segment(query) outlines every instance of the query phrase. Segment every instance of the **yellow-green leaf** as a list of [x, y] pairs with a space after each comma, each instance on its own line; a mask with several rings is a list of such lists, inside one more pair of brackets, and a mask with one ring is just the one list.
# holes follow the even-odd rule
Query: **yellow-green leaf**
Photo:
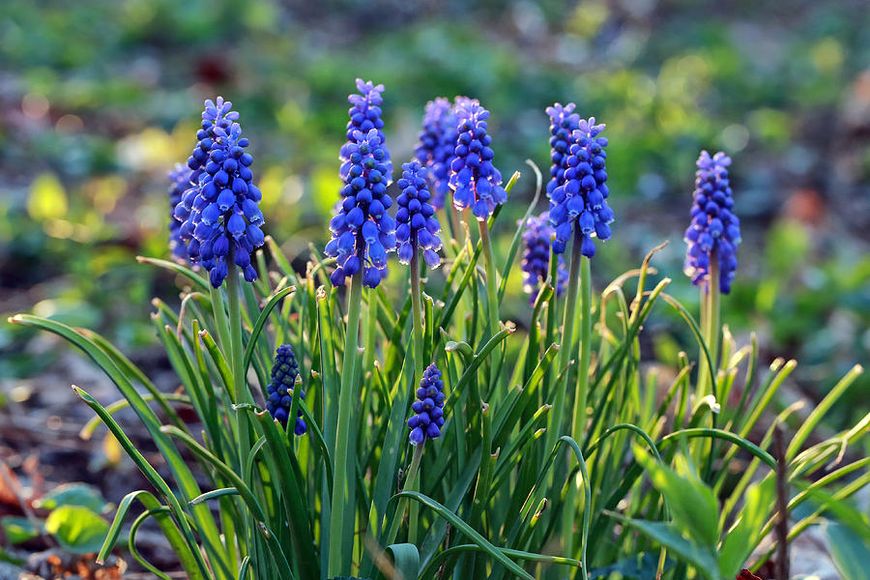
[[109, 525], [104, 519], [86, 507], [67, 505], [58, 508], [51, 512], [45, 523], [45, 528], [60, 544], [64, 550], [75, 553], [91, 553], [99, 550], [108, 531]]
[[50, 173], [44, 173], [36, 177], [31, 186], [27, 206], [28, 213], [34, 220], [43, 221], [61, 218], [65, 216], [68, 210], [68, 204], [66, 191], [56, 176]]

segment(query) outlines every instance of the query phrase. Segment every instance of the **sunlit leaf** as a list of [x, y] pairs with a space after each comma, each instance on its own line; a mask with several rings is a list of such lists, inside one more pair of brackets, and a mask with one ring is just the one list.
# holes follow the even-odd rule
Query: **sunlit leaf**
[[56, 509], [50, 514], [45, 523], [45, 528], [60, 544], [65, 550], [76, 553], [85, 553], [98, 552], [109, 529], [109, 524], [101, 517], [86, 507], [71, 505], [66, 505]]

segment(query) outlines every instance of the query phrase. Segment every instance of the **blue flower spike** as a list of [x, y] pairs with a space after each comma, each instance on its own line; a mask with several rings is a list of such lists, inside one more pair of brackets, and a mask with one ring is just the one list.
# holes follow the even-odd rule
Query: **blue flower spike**
[[502, 176], [493, 164], [494, 153], [491, 147], [491, 137], [487, 132], [487, 120], [490, 113], [474, 99], [457, 99], [456, 112], [458, 122], [456, 143], [450, 169], [449, 186], [454, 190], [453, 201], [455, 207], [460, 211], [469, 208], [479, 221], [486, 221], [497, 206], [506, 202], [507, 195], [502, 185]]
[[[588, 258], [594, 257], [596, 248], [593, 237], [604, 242], [611, 237], [610, 223], [614, 221], [614, 214], [606, 202], [609, 192], [607, 184], [606, 155], [607, 138], [599, 136], [606, 126], [596, 123], [594, 118], [577, 120], [578, 128], [573, 131], [567, 159], [559, 160], [560, 169], [564, 165], [563, 175], [557, 170], [550, 197], [549, 221], [555, 229], [554, 251], [558, 254], [564, 253], [573, 231], [579, 229], [581, 236], [581, 253]], [[555, 141], [561, 148], [561, 138]], [[569, 105], [563, 109], [563, 113], [569, 109]], [[554, 151], [553, 158], [558, 157]]]
[[191, 172], [191, 186], [182, 196], [174, 211], [175, 218], [182, 222], [178, 234], [187, 244], [187, 251], [192, 262], [206, 268], [213, 287], [219, 288], [228, 274], [228, 261], [231, 257], [249, 283], [257, 279], [257, 273], [251, 262], [251, 254], [264, 243], [263, 215], [258, 206], [263, 194], [253, 183], [253, 174], [250, 168], [254, 158], [245, 151], [249, 143], [237, 121], [238, 113], [231, 110], [232, 103], [219, 97], [214, 101], [207, 99], [202, 117], [202, 129], [197, 133], [198, 142], [187, 162]]
[[565, 183], [565, 172], [568, 168], [567, 162], [570, 155], [570, 148], [573, 142], [573, 134], [579, 127], [580, 116], [574, 112], [576, 106], [573, 102], [564, 106], [556, 102], [553, 106], [547, 108], [546, 112], [550, 118], [550, 126], [551, 136], [550, 140], [551, 152], [551, 178], [547, 185], [546, 190], [548, 196], [557, 187]]
[[412, 404], [412, 409], [415, 414], [408, 420], [408, 426], [411, 431], [409, 435], [410, 442], [415, 446], [423, 444], [426, 439], [435, 439], [439, 437], [445, 421], [443, 408], [445, 399], [443, 382], [441, 372], [433, 362], [424, 371], [423, 376], [416, 391], [417, 400]]
[[[287, 343], [278, 347], [271, 373], [271, 380], [266, 389], [266, 407], [271, 416], [286, 428], [291, 410], [292, 398], [297, 395], [303, 400], [305, 395], [301, 388], [297, 388], [296, 382], [300, 374], [298, 364], [292, 346]], [[293, 432], [298, 436], [303, 435], [307, 430], [307, 426], [304, 420], [301, 410], [298, 410]]]
[[697, 161], [696, 179], [691, 212], [691, 223], [685, 234], [685, 240], [688, 246], [685, 264], [685, 272], [695, 285], [709, 283], [711, 261], [718, 260], [719, 272], [719, 289], [724, 294], [729, 294], [737, 266], [737, 250], [741, 240], [740, 223], [733, 211], [733, 198], [728, 169], [731, 163], [730, 157], [719, 151], [712, 156], [706, 151], [702, 151]]
[[325, 249], [325, 255], [336, 258], [337, 267], [329, 277], [334, 286], [344, 286], [347, 278], [363, 271], [363, 285], [375, 289], [387, 275], [387, 254], [396, 248], [396, 222], [387, 212], [393, 202], [387, 191], [390, 175], [386, 161], [389, 157], [376, 128], [371, 128], [367, 134], [357, 131], [353, 135], [353, 141], [343, 149], [349, 159], [342, 168], [341, 177], [344, 183], [340, 193], [342, 198], [330, 223], [332, 237]]
[[176, 207], [180, 202], [183, 195], [187, 189], [191, 187], [191, 180], [192, 172], [187, 166], [180, 164], [176, 164], [172, 171], [169, 172], [168, 177], [170, 184], [168, 192], [169, 194], [170, 212], [169, 229], [169, 248], [174, 258], [181, 261], [188, 261], [188, 256], [186, 244], [181, 235], [181, 223], [174, 216], [174, 212]]
[[397, 224], [396, 235], [398, 246], [398, 256], [400, 263], [410, 264], [414, 252], [422, 253], [423, 259], [430, 268], [437, 268], [441, 261], [438, 252], [442, 245], [440, 237], [440, 227], [431, 198], [428, 186], [428, 171], [416, 160], [403, 165], [403, 173], [397, 184], [401, 192], [396, 199], [398, 207], [396, 217]]
[[426, 104], [423, 122], [423, 128], [419, 136], [419, 142], [415, 150], [415, 158], [429, 170], [429, 178], [433, 195], [432, 204], [436, 209], [441, 209], [445, 206], [447, 195], [449, 191], [450, 164], [455, 150], [457, 133], [457, 121], [454, 107], [447, 98], [440, 97]]
[[380, 84], [376, 85], [369, 81], [364, 81], [358, 78], [356, 82], [358, 93], [350, 94], [347, 99], [351, 106], [348, 111], [349, 119], [346, 129], [346, 142], [340, 152], [340, 159], [346, 163], [350, 160], [350, 149], [355, 140], [354, 134], [358, 131], [365, 135], [374, 129], [377, 133], [384, 151], [384, 157], [383, 162], [387, 169], [388, 181], [392, 181], [392, 166], [383, 131], [384, 123], [382, 116], [382, 109], [384, 85]]
[[[527, 222], [522, 237], [524, 250], [521, 266], [523, 273], [523, 288], [530, 296], [530, 303], [534, 303], [541, 285], [549, 276], [550, 252], [554, 231], [549, 222], [549, 215], [545, 212], [537, 216], [531, 216]], [[568, 274], [563, 255], [557, 253], [557, 278], [555, 286], [556, 297], [560, 297], [564, 293], [568, 278]]]

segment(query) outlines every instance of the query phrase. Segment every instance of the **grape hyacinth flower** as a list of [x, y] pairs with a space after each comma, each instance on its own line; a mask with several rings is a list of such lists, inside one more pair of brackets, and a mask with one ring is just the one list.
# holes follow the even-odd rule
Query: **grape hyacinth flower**
[[606, 202], [609, 192], [607, 185], [606, 154], [607, 139], [599, 136], [606, 125], [595, 123], [595, 117], [578, 121], [578, 129], [573, 132], [569, 155], [565, 163], [564, 182], [556, 186], [550, 193], [550, 222], [554, 226], [556, 235], [553, 247], [557, 254], [563, 253], [574, 229], [578, 228], [581, 235], [581, 255], [591, 258], [595, 253], [594, 236], [603, 242], [612, 236], [609, 224], [613, 222], [614, 214]]
[[410, 263], [414, 252], [422, 251], [423, 259], [430, 268], [437, 268], [440, 264], [440, 257], [437, 252], [441, 248], [440, 227], [433, 205], [430, 201], [431, 195], [427, 186], [427, 170], [416, 160], [403, 165], [403, 174], [397, 183], [401, 192], [397, 198], [398, 209], [396, 215], [397, 226], [396, 235], [398, 246], [398, 257], [400, 262], [406, 264]]
[[551, 152], [551, 178], [546, 187], [546, 191], [548, 195], [557, 187], [565, 183], [565, 172], [568, 168], [567, 162], [570, 155], [570, 147], [573, 141], [573, 134], [579, 127], [580, 116], [574, 112], [576, 105], [572, 102], [564, 106], [556, 102], [553, 106], [547, 108], [546, 112], [550, 118], [550, 126], [551, 136], [550, 140]]
[[737, 266], [736, 252], [741, 240], [739, 219], [733, 212], [733, 200], [728, 171], [732, 159], [720, 151], [712, 156], [706, 151], [702, 151], [697, 161], [696, 179], [691, 214], [691, 224], [684, 235], [688, 248], [685, 263], [685, 272], [691, 279], [694, 285], [698, 285], [709, 279], [711, 260], [716, 259], [720, 268], [719, 287], [720, 291], [725, 294], [729, 293]]
[[348, 162], [350, 157], [350, 149], [354, 143], [354, 133], [359, 131], [366, 135], [373, 129], [377, 131], [385, 156], [383, 162], [387, 169], [386, 174], [388, 178], [388, 182], [392, 180], [392, 167], [389, 152], [386, 148], [381, 106], [383, 102], [382, 94], [384, 90], [383, 84], [374, 85], [371, 81], [366, 82], [358, 78], [355, 83], [359, 94], [350, 94], [347, 99], [351, 105], [348, 111], [349, 117], [346, 130], [346, 137], [347, 141], [340, 151], [341, 161]]
[[416, 393], [417, 399], [411, 406], [415, 414], [408, 421], [408, 427], [412, 430], [408, 438], [413, 445], [422, 445], [426, 439], [435, 439], [441, 436], [440, 428], [444, 425], [443, 407], [445, 399], [443, 382], [441, 378], [442, 373], [433, 362], [425, 370]]
[[172, 254], [177, 260], [186, 261], [188, 256], [186, 245], [181, 235], [181, 223], [174, 216], [174, 212], [175, 208], [181, 200], [183, 194], [191, 185], [191, 180], [192, 171], [187, 167], [181, 164], [176, 164], [172, 171], [169, 171], [168, 178], [170, 182], [169, 191], [170, 212], [169, 231], [169, 247]]
[[[296, 381], [300, 374], [298, 364], [292, 346], [288, 344], [282, 344], [276, 351], [274, 363], [271, 372], [271, 382], [267, 385], [266, 400], [266, 407], [271, 416], [286, 428], [289, 418], [293, 396], [297, 394], [303, 400], [305, 395], [301, 388], [296, 391]], [[299, 409], [295, 422], [294, 431], [295, 435], [303, 435], [307, 430], [307, 426]]]
[[[545, 212], [537, 216], [532, 216], [528, 219], [522, 236], [524, 248], [523, 258], [521, 268], [524, 274], [523, 281], [523, 290], [530, 294], [530, 303], [534, 304], [541, 283], [549, 278], [550, 252], [554, 231], [549, 222], [549, 215]], [[568, 277], [568, 272], [562, 255], [557, 253], [557, 279], [555, 285], [556, 296], [560, 297], [564, 293]]]
[[396, 245], [395, 221], [386, 211], [393, 203], [387, 192], [387, 186], [390, 179], [389, 169], [385, 162], [389, 157], [376, 128], [371, 128], [367, 134], [355, 130], [352, 136], [353, 142], [342, 149], [348, 160], [342, 167], [341, 175], [344, 185], [341, 190], [342, 199], [330, 224], [332, 238], [325, 248], [326, 255], [337, 259], [337, 267], [329, 278], [335, 286], [344, 286], [347, 278], [362, 270], [364, 286], [376, 288], [387, 275], [387, 253], [393, 251]]
[[429, 169], [429, 177], [433, 194], [432, 205], [437, 209], [442, 209], [445, 205], [447, 194], [449, 190], [450, 164], [456, 144], [457, 130], [457, 120], [454, 107], [447, 98], [440, 97], [427, 103], [423, 120], [423, 129], [419, 136], [419, 143], [415, 150], [415, 157], [422, 164]]
[[218, 96], [216, 102], [207, 99], [202, 117], [202, 130], [198, 132], [198, 142], [187, 164], [198, 178], [184, 194], [173, 215], [182, 222], [180, 234], [187, 243], [187, 250], [192, 262], [207, 269], [212, 287], [219, 288], [229, 273], [228, 260], [232, 259], [241, 270], [249, 283], [257, 279], [257, 273], [251, 262], [251, 253], [264, 244], [263, 224], [264, 220], [258, 205], [262, 197], [260, 190], [252, 183], [253, 174], [250, 168], [254, 158], [244, 150], [250, 144], [237, 121], [239, 114], [231, 110], [232, 104]]
[[491, 138], [487, 133], [487, 119], [490, 113], [475, 100], [463, 99], [457, 103], [456, 112], [458, 120], [456, 145], [451, 163], [449, 185], [454, 191], [453, 202], [458, 211], [470, 207], [473, 213], [479, 221], [485, 221], [498, 205], [505, 203], [507, 195], [502, 185], [502, 176], [493, 164], [494, 153], [490, 146]]

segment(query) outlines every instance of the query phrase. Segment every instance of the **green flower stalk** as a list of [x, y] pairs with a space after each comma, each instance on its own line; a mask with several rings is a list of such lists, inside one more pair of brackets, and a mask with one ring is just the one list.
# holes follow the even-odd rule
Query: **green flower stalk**
[[493, 336], [499, 329], [498, 301], [498, 283], [487, 221], [497, 207], [507, 202], [507, 193], [502, 185], [502, 175], [493, 165], [494, 154], [491, 145], [492, 138], [488, 134], [488, 119], [490, 113], [475, 100], [458, 101], [456, 112], [458, 122], [456, 144], [450, 167], [451, 171], [449, 185], [454, 190], [453, 203], [458, 210], [471, 209], [478, 222], [485, 263], [487, 297], [488, 335]]
[[[565, 402], [570, 381], [570, 373], [566, 371], [574, 348], [574, 319], [579, 317], [580, 335], [570, 435], [582, 448], [586, 436], [588, 391], [592, 333], [591, 302], [592, 298], [590, 260], [595, 254], [594, 238], [603, 241], [610, 239], [613, 214], [606, 202], [609, 192], [607, 185], [606, 156], [607, 139], [601, 136], [605, 125], [596, 123], [594, 118], [580, 119], [573, 111], [573, 103], [564, 108], [557, 104], [547, 110], [551, 119], [552, 179], [548, 187], [550, 202], [549, 218], [556, 232], [554, 250], [558, 253], [564, 252], [569, 236], [572, 241], [561, 356], [560, 371], [564, 373], [563, 384], [557, 388], [547, 447], [552, 448], [562, 433]], [[567, 554], [573, 555], [576, 549], [574, 527], [578, 507], [579, 487], [571, 485], [568, 489], [562, 527]], [[575, 310], [578, 293], [580, 298], [579, 310]]]
[[340, 157], [342, 164], [339, 173], [342, 180], [341, 199], [330, 225], [332, 237], [325, 250], [326, 255], [336, 258], [337, 266], [329, 278], [335, 286], [344, 286], [349, 278], [346, 332], [338, 407], [334, 474], [329, 532], [328, 573], [330, 577], [350, 573], [355, 519], [354, 501], [356, 478], [353, 462], [356, 438], [355, 434], [362, 369], [362, 356], [359, 352], [363, 287], [376, 288], [387, 275], [387, 254], [396, 249], [395, 221], [387, 212], [393, 202], [386, 190], [392, 180], [392, 167], [382, 131], [381, 108], [383, 86], [358, 81], [357, 86], [361, 93], [349, 95], [348, 142], [342, 147]]
[[[697, 161], [696, 181], [691, 212], [691, 223], [683, 237], [688, 245], [684, 271], [701, 290], [701, 327], [714, 370], [718, 367], [720, 328], [720, 295], [729, 293], [737, 266], [737, 249], [741, 241], [739, 220], [733, 211], [733, 200], [728, 169], [731, 163], [731, 158], [721, 152], [711, 155], [706, 151], [702, 151]], [[710, 377], [706, 364], [701, 364], [698, 383], [699, 397], [715, 392], [716, 376]]]

